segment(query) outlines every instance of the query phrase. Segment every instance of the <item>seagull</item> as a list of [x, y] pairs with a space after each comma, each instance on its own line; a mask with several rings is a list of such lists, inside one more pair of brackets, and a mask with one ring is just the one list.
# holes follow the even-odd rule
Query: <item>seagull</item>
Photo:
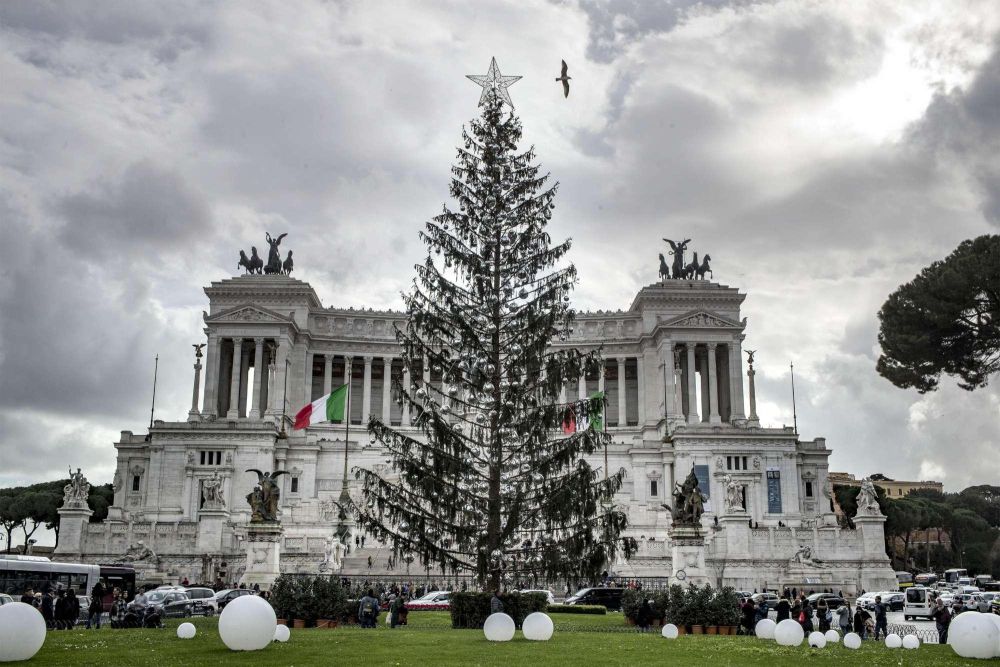
[[568, 67], [565, 61], [566, 60], [562, 60], [561, 77], [554, 79], [557, 81], [561, 81], [563, 86], [564, 96], [568, 98], [569, 90], [569, 81], [572, 77], [567, 76]]

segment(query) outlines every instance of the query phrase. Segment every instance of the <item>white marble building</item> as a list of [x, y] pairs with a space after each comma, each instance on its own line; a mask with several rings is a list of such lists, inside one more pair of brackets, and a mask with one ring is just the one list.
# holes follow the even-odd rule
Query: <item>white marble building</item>
[[[762, 428], [755, 415], [752, 378], [741, 350], [748, 321], [739, 312], [746, 294], [710, 281], [669, 280], [642, 288], [626, 310], [580, 313], [572, 338], [561, 345], [603, 349], [604, 372], [563, 388], [565, 401], [603, 388], [608, 396], [607, 424], [614, 441], [607, 454], [612, 470], [624, 466], [629, 476], [617, 499], [630, 513], [630, 531], [642, 544], [636, 558], [615, 568], [623, 576], [673, 576], [679, 569], [696, 567], [703, 579], [749, 589], [818, 582], [844, 589], [877, 588], [895, 581], [884, 553], [881, 517], [859, 522], [856, 531], [839, 529], [828, 497], [828, 451], [824, 438], [802, 441], [792, 428]], [[291, 471], [281, 479], [281, 568], [286, 571], [316, 571], [337, 522], [332, 500], [341, 493], [344, 476], [345, 424], [321, 424], [304, 431], [291, 431], [291, 417], [298, 408], [344, 382], [351, 367], [352, 397], [348, 465], [385, 465], [383, 456], [362, 427], [372, 412], [405, 430], [410, 418], [392, 398], [389, 378], [441, 382], [428, 368], [417, 379], [405, 376], [392, 328], [406, 317], [402, 312], [325, 308], [310, 285], [288, 277], [266, 275], [231, 278], [206, 287], [204, 390], [200, 392], [201, 360], [195, 366], [192, 408], [184, 421], [156, 421], [148, 436], [123, 431], [116, 447], [115, 501], [106, 522], [89, 525], [80, 509], [63, 512], [59, 556], [106, 562], [141, 540], [159, 555], [159, 574], [169, 578], [236, 578], [246, 566], [247, 496], [257, 479], [247, 468]], [[704, 562], [677, 563], [670, 537], [670, 491], [693, 467], [709, 497], [704, 518]], [[344, 560], [344, 573], [367, 572], [371, 555], [375, 572], [385, 572], [385, 555], [372, 540]], [[202, 484], [216, 473], [223, 478], [223, 507], [204, 507]], [[740, 507], [726, 508], [726, 476], [742, 487]], [[805, 563], [789, 561], [803, 545], [812, 553]], [[287, 437], [281, 437], [283, 414]]]

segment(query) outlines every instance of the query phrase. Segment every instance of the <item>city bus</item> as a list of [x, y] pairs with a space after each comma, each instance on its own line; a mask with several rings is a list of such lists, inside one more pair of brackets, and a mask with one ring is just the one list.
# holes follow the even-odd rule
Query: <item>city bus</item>
[[933, 573], [923, 573], [915, 575], [914, 579], [914, 583], [921, 586], [932, 587], [938, 582], [938, 576]]
[[116, 586], [130, 597], [135, 591], [135, 571], [133, 567], [118, 565], [101, 565], [52, 561], [47, 557], [5, 554], [0, 556], [0, 593], [5, 593], [17, 598], [30, 588], [37, 592], [74, 589], [77, 595], [89, 595], [98, 581], [103, 581], [106, 592], [103, 601], [105, 609], [109, 609], [113, 599], [113, 591]]
[[944, 581], [949, 585], [959, 585], [962, 578], [968, 578], [968, 573], [966, 569], [962, 568], [953, 568], [944, 571]]
[[913, 575], [909, 572], [899, 571], [895, 573], [898, 584], [898, 588], [902, 591], [914, 585], [914, 580]]

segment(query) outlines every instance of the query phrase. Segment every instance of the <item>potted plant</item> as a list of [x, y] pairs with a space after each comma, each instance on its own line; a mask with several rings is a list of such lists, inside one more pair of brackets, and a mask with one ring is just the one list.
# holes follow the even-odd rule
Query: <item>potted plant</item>
[[665, 613], [665, 622], [674, 624], [678, 630], [678, 634], [686, 634], [688, 622], [686, 603], [686, 598], [684, 590], [680, 585], [675, 584], [670, 587], [669, 594], [666, 594]]
[[703, 605], [702, 589], [693, 585], [685, 592], [685, 610], [691, 634], [698, 635], [704, 634], [704, 623], [705, 611]]
[[719, 590], [712, 600], [713, 622], [719, 625], [720, 629], [720, 634], [736, 634], [740, 618], [739, 603], [739, 599], [734, 590], [730, 587], [726, 587]]
[[336, 628], [346, 604], [346, 594], [338, 581], [331, 577], [317, 576], [313, 582], [313, 594], [315, 602], [316, 628]]
[[312, 585], [312, 580], [308, 577], [296, 577], [293, 589], [294, 600], [293, 607], [294, 620], [292, 628], [303, 628], [316, 619], [315, 606], [315, 600], [313, 596]]
[[280, 575], [275, 581], [270, 590], [270, 596], [269, 601], [275, 611], [278, 624], [287, 625], [289, 620], [293, 614], [294, 601], [293, 588], [294, 583], [293, 578], [286, 575]]
[[636, 625], [638, 614], [642, 599], [642, 595], [640, 591], [630, 590], [625, 591], [622, 596], [621, 609], [627, 624], [632, 626]]

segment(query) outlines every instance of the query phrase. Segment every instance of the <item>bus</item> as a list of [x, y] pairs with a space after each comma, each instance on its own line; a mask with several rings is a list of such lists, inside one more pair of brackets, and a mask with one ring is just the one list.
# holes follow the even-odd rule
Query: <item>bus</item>
[[107, 611], [113, 600], [113, 591], [116, 587], [125, 592], [129, 598], [135, 593], [135, 571], [133, 567], [118, 565], [100, 565], [51, 561], [47, 557], [5, 554], [0, 557], [0, 593], [6, 593], [17, 598], [29, 588], [42, 593], [52, 590], [66, 590], [72, 588], [79, 595], [88, 596], [98, 581], [103, 581], [106, 592], [102, 602]]
[[957, 585], [960, 583], [960, 579], [964, 578], [968, 578], [967, 570], [963, 568], [953, 568], [944, 571], [944, 582], [950, 585]]
[[914, 579], [914, 583], [921, 586], [932, 587], [938, 582], [938, 576], [933, 573], [923, 573], [915, 575]]
[[914, 580], [913, 575], [909, 572], [899, 571], [895, 573], [898, 584], [898, 588], [902, 591], [914, 585]]

